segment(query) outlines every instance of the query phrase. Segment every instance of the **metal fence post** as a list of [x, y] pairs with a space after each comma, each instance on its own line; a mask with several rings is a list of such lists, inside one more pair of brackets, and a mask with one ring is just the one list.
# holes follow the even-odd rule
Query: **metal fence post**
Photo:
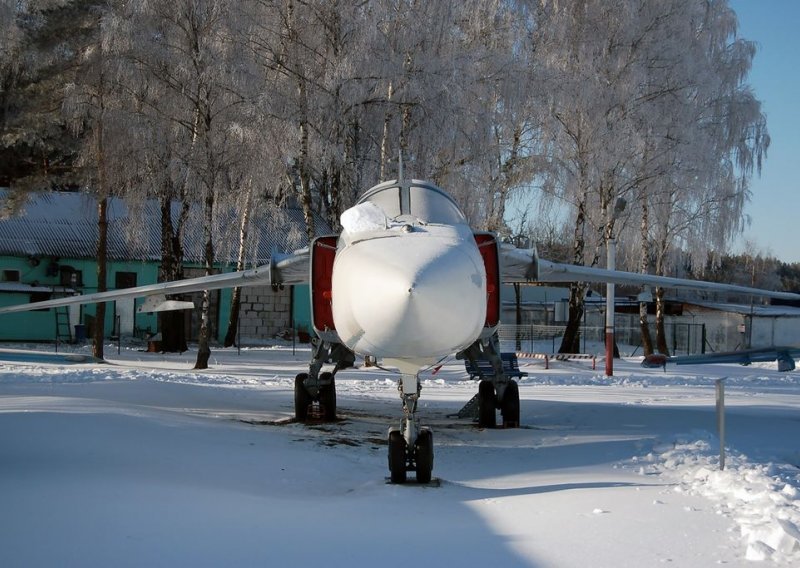
[[724, 383], [726, 377], [715, 380], [717, 426], [720, 448], [719, 447], [720, 463], [720, 470], [724, 470], [725, 466], [725, 406]]

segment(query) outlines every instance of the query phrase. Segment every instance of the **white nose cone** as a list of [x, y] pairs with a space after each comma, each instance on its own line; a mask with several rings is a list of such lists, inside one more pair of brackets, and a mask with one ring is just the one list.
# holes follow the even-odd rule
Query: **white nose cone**
[[400, 235], [359, 241], [337, 253], [333, 276], [333, 315], [338, 335], [349, 348], [360, 354], [381, 357], [435, 360], [466, 347], [478, 337], [484, 325], [486, 312], [486, 278], [482, 260], [473, 242], [415, 235]]

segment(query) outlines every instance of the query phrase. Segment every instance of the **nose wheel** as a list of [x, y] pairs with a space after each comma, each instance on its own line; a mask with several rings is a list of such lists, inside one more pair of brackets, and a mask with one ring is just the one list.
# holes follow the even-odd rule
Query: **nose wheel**
[[402, 484], [407, 481], [407, 473], [411, 471], [416, 472], [416, 479], [418, 483], [425, 484], [430, 483], [432, 479], [433, 463], [434, 456], [433, 451], [433, 438], [431, 430], [424, 428], [420, 430], [416, 441], [410, 448], [402, 433], [399, 429], [392, 429], [389, 433], [389, 466], [391, 483]]
[[403, 373], [398, 388], [403, 404], [404, 417], [399, 428], [390, 428], [388, 439], [389, 452], [388, 457], [391, 483], [406, 483], [408, 471], [416, 472], [416, 479], [418, 483], [427, 484], [432, 480], [433, 460], [433, 438], [431, 430], [426, 427], [420, 427], [417, 415], [417, 404], [420, 393], [420, 384], [415, 369], [410, 369], [415, 372]]

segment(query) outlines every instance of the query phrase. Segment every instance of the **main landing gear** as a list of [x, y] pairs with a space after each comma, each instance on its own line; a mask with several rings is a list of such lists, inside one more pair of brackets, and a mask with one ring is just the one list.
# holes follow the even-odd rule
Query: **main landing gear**
[[509, 378], [503, 383], [495, 382], [491, 380], [483, 380], [479, 383], [478, 402], [478, 427], [489, 428], [496, 428], [496, 409], [500, 410], [502, 418], [502, 427], [507, 428], [518, 428], [520, 423], [520, 409], [519, 388], [517, 383]]
[[[458, 354], [459, 358], [466, 358], [471, 361], [473, 368], [477, 369], [480, 377], [478, 396], [478, 426], [485, 428], [493, 428], [497, 427], [496, 410], [500, 410], [502, 417], [502, 424], [504, 428], [518, 428], [520, 424], [520, 404], [518, 384], [505, 373], [503, 360], [501, 355], [498, 336], [495, 334], [487, 338], [478, 340], [462, 352]], [[477, 360], [488, 361], [491, 370], [486, 370], [485, 365], [480, 365]]]
[[415, 370], [413, 374], [403, 374], [398, 388], [402, 399], [404, 416], [399, 427], [390, 428], [388, 436], [389, 453], [388, 462], [390, 473], [390, 479], [392, 483], [406, 483], [408, 471], [415, 471], [417, 483], [431, 483], [434, 457], [433, 448], [433, 436], [431, 430], [426, 427], [420, 427], [417, 418], [417, 404], [421, 387]]
[[[311, 419], [329, 422], [336, 420], [336, 401], [335, 374], [339, 369], [352, 366], [354, 362], [354, 355], [342, 345], [337, 343], [329, 343], [316, 338], [312, 343], [313, 347], [312, 361], [308, 373], [300, 373], [295, 377], [294, 394], [295, 417], [298, 422], [304, 422]], [[336, 363], [332, 372], [320, 372], [323, 364], [332, 361]]]
[[309, 373], [299, 373], [295, 379], [295, 417], [298, 422], [305, 422], [311, 418], [328, 422], [336, 420], [336, 403], [335, 380], [332, 372], [325, 372], [319, 374], [316, 380], [311, 380]]

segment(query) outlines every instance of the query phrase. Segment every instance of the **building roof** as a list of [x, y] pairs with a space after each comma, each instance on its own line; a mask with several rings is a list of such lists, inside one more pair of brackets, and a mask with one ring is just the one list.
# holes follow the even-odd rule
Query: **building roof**
[[[0, 220], [0, 255], [37, 257], [96, 258], [97, 224], [97, 201], [87, 193], [65, 192], [43, 192], [33, 194], [17, 216]], [[108, 205], [108, 258], [114, 260], [161, 260], [161, 233], [159, 204], [154, 200], [149, 200], [140, 208], [130, 209], [122, 199], [110, 197]], [[269, 258], [273, 250], [287, 252], [306, 246], [307, 240], [302, 212], [299, 208], [282, 208], [254, 214], [250, 226], [250, 243], [246, 257], [248, 262], [261, 264]], [[238, 254], [239, 221], [234, 207], [226, 205], [219, 199], [214, 229], [215, 239], [215, 257], [222, 263], [235, 262]], [[202, 262], [204, 249], [202, 211], [199, 205], [191, 208], [184, 236], [184, 260], [188, 262]], [[333, 232], [320, 216], [314, 215], [319, 234]], [[172, 221], [177, 221], [180, 204], [172, 203]], [[0, 189], [0, 200], [5, 200], [8, 190]]]
[[41, 293], [48, 293], [59, 292], [65, 294], [74, 294], [78, 292], [74, 289], [61, 286], [55, 286], [41, 285], [35, 286], [30, 284], [14, 282], [0, 282], [0, 292]]
[[730, 313], [734, 313], [744, 315], [753, 315], [761, 317], [800, 317], [800, 308], [780, 305], [742, 304], [695, 301], [686, 301], [685, 304], [696, 306], [707, 309]]

